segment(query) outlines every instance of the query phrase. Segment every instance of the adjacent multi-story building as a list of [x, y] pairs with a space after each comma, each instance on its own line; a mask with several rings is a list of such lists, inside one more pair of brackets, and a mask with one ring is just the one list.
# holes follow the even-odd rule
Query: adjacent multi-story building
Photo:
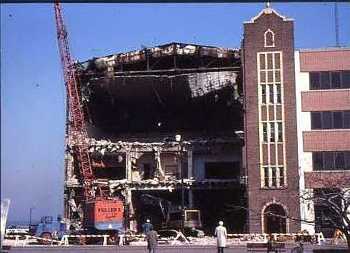
[[[296, 95], [297, 99], [299, 164], [300, 168], [300, 186], [301, 194], [317, 194], [321, 189], [331, 191], [350, 188], [350, 48], [330, 48], [326, 49], [300, 50], [295, 52]], [[311, 231], [322, 232], [328, 236], [332, 234], [332, 230], [322, 207], [316, 205], [312, 202], [302, 200], [301, 207], [301, 214], [302, 220], [311, 221], [315, 220], [314, 224], [302, 222], [302, 228]]]
[[[317, 194], [317, 189], [350, 187], [350, 49], [295, 50], [293, 20], [281, 15], [268, 6], [245, 24], [241, 50], [180, 43], [173, 43], [93, 59], [79, 63], [80, 92], [88, 125], [88, 141], [90, 145], [90, 157], [97, 183], [107, 189], [109, 195], [124, 200], [126, 228], [139, 230], [142, 222], [148, 217], [160, 228], [166, 209], [161, 203], [155, 204], [152, 199], [164, 200], [174, 206], [201, 210], [203, 227], [208, 232], [212, 231], [218, 220], [224, 220], [230, 232], [279, 233], [297, 232], [302, 229], [322, 231], [322, 212], [311, 202], [306, 203], [300, 200], [300, 195], [307, 191]], [[82, 221], [82, 182], [73, 149], [68, 148], [66, 154], [65, 203], [65, 217], [76, 222]], [[315, 220], [315, 224], [303, 223], [304, 219]]]

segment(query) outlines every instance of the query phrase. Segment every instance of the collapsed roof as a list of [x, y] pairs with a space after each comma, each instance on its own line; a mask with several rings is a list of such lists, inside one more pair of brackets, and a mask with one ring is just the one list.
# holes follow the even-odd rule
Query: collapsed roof
[[239, 95], [241, 90], [240, 79], [240, 51], [236, 49], [228, 49], [190, 44], [176, 43], [172, 43], [125, 53], [121, 53], [89, 60], [78, 64], [79, 68], [80, 86], [86, 114], [90, 123], [94, 126], [104, 131], [119, 135], [124, 135], [129, 133], [156, 132], [193, 132], [204, 131], [210, 133], [215, 133], [240, 129], [242, 125], [240, 111]]

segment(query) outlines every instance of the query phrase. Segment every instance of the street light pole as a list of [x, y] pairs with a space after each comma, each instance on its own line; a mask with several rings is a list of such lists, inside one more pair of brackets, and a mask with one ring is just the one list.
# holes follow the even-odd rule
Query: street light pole
[[182, 146], [181, 135], [176, 135], [175, 138], [179, 145], [179, 156], [178, 154], [179, 160], [179, 166], [181, 182], [181, 231], [184, 235], [184, 224], [185, 220], [184, 203], [184, 194], [185, 196], [184, 187], [184, 182], [182, 166]]
[[29, 228], [32, 224], [32, 210], [36, 207], [30, 207], [29, 214]]

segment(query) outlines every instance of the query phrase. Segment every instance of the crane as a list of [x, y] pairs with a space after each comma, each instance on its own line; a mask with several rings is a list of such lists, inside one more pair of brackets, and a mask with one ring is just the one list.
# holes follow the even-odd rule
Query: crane
[[94, 189], [95, 177], [93, 173], [91, 161], [89, 154], [89, 147], [87, 142], [88, 138], [79, 88], [79, 81], [76, 66], [73, 61], [70, 51], [67, 31], [63, 21], [62, 9], [60, 3], [56, 0], [54, 6], [57, 33], [57, 37], [61, 63], [63, 71], [67, 95], [67, 115], [66, 142], [73, 150], [76, 155], [77, 162], [82, 179], [83, 189], [84, 222], [86, 227], [99, 230], [119, 230], [123, 229], [124, 221], [124, 205], [123, 201], [117, 198], [109, 198], [102, 188], [98, 184], [96, 195]]
[[63, 20], [62, 12], [60, 3], [56, 1], [54, 4], [55, 16], [57, 32], [57, 37], [61, 62], [63, 71], [67, 95], [68, 126], [67, 124], [68, 143], [76, 148], [77, 159], [80, 166], [80, 171], [83, 179], [84, 197], [85, 200], [90, 200], [94, 198], [94, 194], [92, 190], [94, 180], [94, 176], [92, 170], [91, 162], [88, 151], [88, 146], [86, 142], [88, 136], [85, 125], [84, 114], [82, 107], [79, 90], [78, 89], [78, 83], [75, 66], [69, 49], [68, 36]]

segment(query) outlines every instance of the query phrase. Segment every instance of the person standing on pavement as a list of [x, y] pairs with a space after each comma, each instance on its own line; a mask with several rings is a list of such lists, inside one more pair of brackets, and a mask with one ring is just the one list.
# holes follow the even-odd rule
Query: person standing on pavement
[[158, 235], [156, 231], [154, 230], [153, 229], [153, 225], [150, 229], [150, 230], [146, 235], [147, 244], [147, 248], [149, 253], [156, 253], [156, 249], [158, 244]]
[[215, 231], [215, 235], [217, 238], [217, 243], [218, 253], [224, 253], [224, 248], [226, 247], [227, 231], [225, 227], [223, 226], [223, 222], [221, 221], [219, 221], [219, 226], [216, 227]]
[[142, 225], [142, 230], [144, 234], [146, 234], [151, 230], [153, 230], [153, 225], [151, 224], [149, 219], [145, 220], [147, 221]]

